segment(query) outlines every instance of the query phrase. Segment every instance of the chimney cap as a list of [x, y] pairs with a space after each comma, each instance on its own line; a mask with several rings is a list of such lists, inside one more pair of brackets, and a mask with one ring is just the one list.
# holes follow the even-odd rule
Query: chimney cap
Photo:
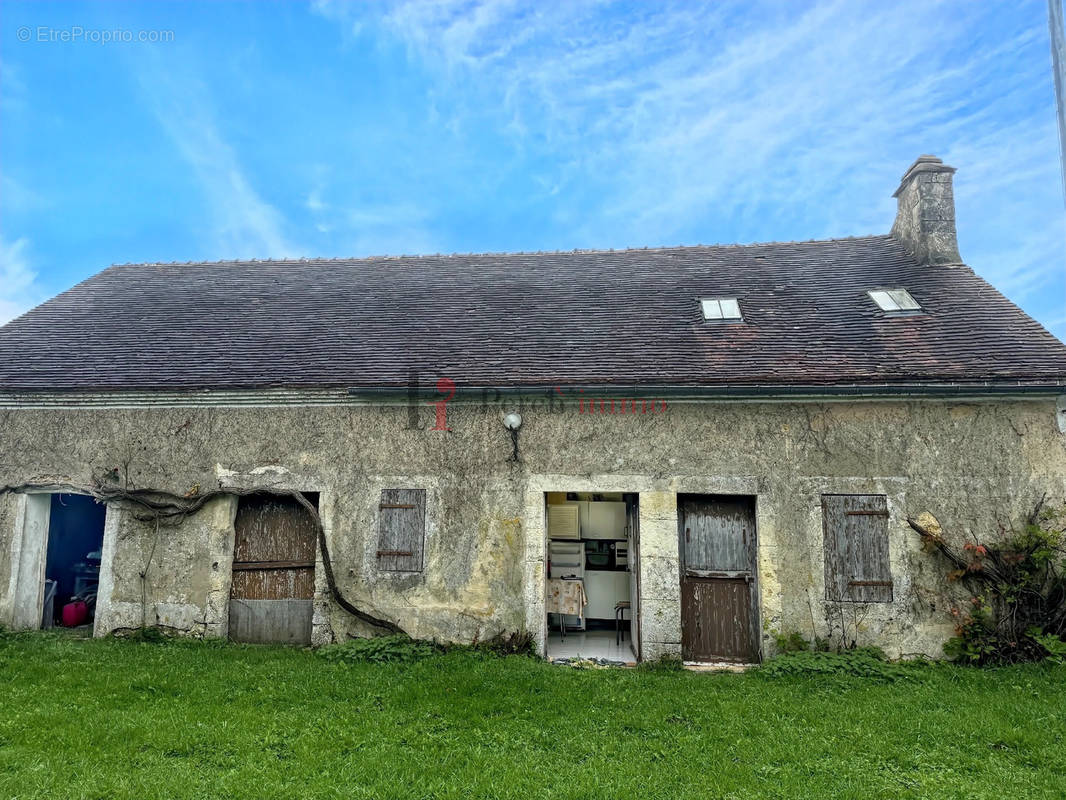
[[941, 158], [934, 155], [924, 154], [918, 157], [905, 173], [901, 179], [900, 185], [892, 196], [897, 198], [913, 176], [921, 172], [952, 173], [956, 172], [956, 168], [944, 164]]

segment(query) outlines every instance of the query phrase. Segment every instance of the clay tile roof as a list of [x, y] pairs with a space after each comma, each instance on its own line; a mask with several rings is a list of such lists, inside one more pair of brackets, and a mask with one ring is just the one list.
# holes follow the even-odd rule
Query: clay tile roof
[[[412, 371], [472, 386], [641, 385], [692, 387], [817, 387], [847, 385], [993, 383], [1048, 385], [1066, 382], [1066, 346], [967, 267], [919, 266], [893, 237], [888, 235], [829, 241], [606, 251], [127, 265], [112, 266], [0, 329], [0, 391], [33, 391], [298, 387], [403, 386]], [[877, 287], [906, 288], [926, 312], [915, 316], [886, 316], [865, 293]], [[739, 297], [744, 324], [704, 323], [698, 297]]]

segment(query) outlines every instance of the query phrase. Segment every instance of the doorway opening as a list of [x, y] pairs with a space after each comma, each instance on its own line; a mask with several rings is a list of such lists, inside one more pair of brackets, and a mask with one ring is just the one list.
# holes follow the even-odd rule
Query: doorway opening
[[44, 578], [40, 622], [41, 628], [50, 628], [58, 625], [91, 635], [96, 609], [106, 513], [106, 507], [90, 496], [73, 494], [53, 494], [50, 498]]
[[[311, 514], [292, 497], [264, 494], [240, 496], [235, 522], [235, 541], [229, 615], [229, 639], [240, 642], [309, 645], [311, 641], [317, 543], [317, 529]], [[318, 493], [304, 492], [305, 497], [318, 509]]]
[[715, 495], [678, 495], [679, 550], [681, 565], [682, 658], [687, 663], [757, 663], [759, 658], [756, 514], [756, 497], [750, 496]]
[[631, 664], [639, 660], [639, 499], [637, 493], [549, 492], [545, 494], [546, 543], [546, 656], [553, 661], [590, 659], [608, 663]]

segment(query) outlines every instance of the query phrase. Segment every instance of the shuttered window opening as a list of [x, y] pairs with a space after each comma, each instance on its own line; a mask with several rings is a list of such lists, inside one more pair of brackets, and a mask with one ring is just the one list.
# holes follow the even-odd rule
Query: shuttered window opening
[[379, 568], [384, 571], [419, 572], [423, 570], [423, 559], [425, 527], [426, 489], [386, 489], [381, 492], [379, 508], [379, 533], [376, 557]]
[[861, 602], [892, 602], [893, 588], [889, 557], [887, 500], [884, 495], [822, 495], [822, 504], [825, 562], [826, 599], [832, 601]]

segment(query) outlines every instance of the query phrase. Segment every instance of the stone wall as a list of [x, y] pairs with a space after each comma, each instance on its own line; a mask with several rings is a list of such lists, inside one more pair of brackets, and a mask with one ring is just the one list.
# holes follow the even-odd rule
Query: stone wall
[[[892, 654], [937, 654], [952, 628], [942, 566], [923, 553], [904, 519], [930, 510], [951, 537], [1018, 522], [1045, 492], [1050, 502], [1066, 500], [1066, 438], [1057, 425], [1054, 399], [1028, 401], [777, 403], [670, 403], [663, 414], [579, 414], [577, 406], [523, 408], [519, 463], [510, 462], [511, 440], [500, 419], [505, 407], [449, 406], [447, 431], [432, 431], [432, 408], [425, 408], [418, 426], [411, 426], [407, 408], [382, 406], [0, 409], [0, 485], [39, 480], [82, 485], [113, 468], [134, 486], [161, 488], [181, 494], [196, 489], [269, 487], [319, 492], [321, 513], [338, 583], [346, 596], [365, 610], [394, 620], [414, 635], [463, 642], [525, 627], [543, 641], [544, 491], [623, 491], [640, 493], [643, 657], [677, 654], [680, 636], [676, 493], [734, 493], [757, 495], [760, 608], [765, 653], [770, 651], [775, 630], [879, 644]], [[225, 636], [236, 499], [221, 497], [176, 527], [138, 521], [130, 508], [109, 508], [97, 632], [140, 625], [142, 621], [205, 636]], [[889, 604], [847, 604], [842, 608], [825, 604], [820, 499], [821, 493], [882, 493], [888, 497], [894, 600]], [[427, 488], [426, 560], [423, 573], [382, 573], [376, 563], [377, 505], [382, 487]], [[18, 496], [0, 495], [0, 623], [11, 624], [10, 552], [18, 515]], [[319, 568], [313, 640], [318, 644], [367, 630], [325, 599], [325, 581]]]

